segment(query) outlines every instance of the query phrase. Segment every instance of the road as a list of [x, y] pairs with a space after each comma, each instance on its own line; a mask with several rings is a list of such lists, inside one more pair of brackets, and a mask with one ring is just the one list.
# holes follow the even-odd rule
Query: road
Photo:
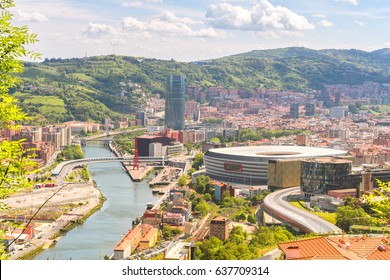
[[266, 196], [264, 200], [264, 204], [266, 209], [270, 214], [274, 214], [276, 217], [285, 221], [293, 226], [297, 227], [307, 233], [312, 232], [320, 234], [332, 232], [333, 233], [340, 233], [343, 231], [341, 229], [327, 221], [307, 211], [298, 208], [294, 206], [287, 202], [287, 196], [294, 192], [298, 192], [300, 187], [294, 187], [274, 192]]

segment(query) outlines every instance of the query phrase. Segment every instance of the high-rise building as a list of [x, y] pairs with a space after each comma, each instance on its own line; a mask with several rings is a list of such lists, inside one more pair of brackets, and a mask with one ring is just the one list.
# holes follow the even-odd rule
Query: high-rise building
[[299, 118], [299, 104], [295, 103], [291, 103], [293, 104], [290, 104], [290, 114], [292, 118]]
[[313, 103], [306, 103], [305, 106], [305, 116], [314, 116], [315, 114], [315, 104]]
[[339, 91], [335, 92], [334, 97], [335, 95], [335, 104], [336, 106], [340, 105], [341, 97], [341, 93], [342, 92]]
[[136, 120], [140, 120], [141, 122], [141, 124], [142, 126], [146, 126], [147, 121], [146, 112], [144, 111], [140, 111], [136, 113]]
[[330, 109], [330, 116], [333, 118], [343, 118], [347, 116], [347, 111], [348, 111], [347, 107], [333, 107], [331, 108]]
[[165, 102], [165, 126], [174, 130], [183, 130], [185, 125], [185, 85], [184, 76], [178, 76], [170, 75], [167, 80], [167, 84]]

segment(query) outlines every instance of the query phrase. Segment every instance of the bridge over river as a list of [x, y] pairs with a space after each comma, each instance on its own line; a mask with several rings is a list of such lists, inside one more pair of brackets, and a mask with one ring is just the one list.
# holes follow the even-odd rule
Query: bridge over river
[[[61, 178], [65, 178], [73, 168], [80, 165], [84, 165], [90, 163], [118, 162], [129, 162], [129, 164], [132, 164], [134, 160], [133, 156], [129, 157], [103, 157], [91, 158], [81, 159], [75, 160], [65, 161], [59, 164], [52, 172], [52, 177]], [[161, 156], [159, 157], [139, 157], [138, 159], [139, 163], [155, 163], [164, 166], [167, 158]]]

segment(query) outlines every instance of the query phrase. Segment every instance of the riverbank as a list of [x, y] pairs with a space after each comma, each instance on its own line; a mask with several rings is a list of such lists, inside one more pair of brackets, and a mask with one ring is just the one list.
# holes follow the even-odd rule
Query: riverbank
[[19, 258], [21, 260], [28, 260], [32, 259], [46, 249], [50, 248], [56, 245], [56, 244], [62, 236], [63, 236], [68, 232], [78, 226], [83, 224], [90, 216], [102, 208], [103, 204], [106, 199], [102, 194], [99, 200], [99, 203], [86, 212], [85, 213], [81, 218], [73, 220], [71, 220], [52, 236], [50, 240], [49, 240], [42, 246], [24, 255]]
[[[141, 166], [137, 169], [133, 169], [133, 166], [125, 163], [127, 162], [122, 162], [122, 167], [123, 165], [124, 170], [130, 177], [133, 182], [140, 182], [144, 179], [152, 172], [154, 172], [155, 168], [150, 166]], [[114, 155], [118, 157], [122, 157], [124, 155], [114, 147], [111, 142], [110, 142], [108, 146], [110, 150]]]
[[[27, 213], [33, 214], [39, 211], [32, 222], [34, 235], [23, 244], [19, 244], [16, 250], [11, 253], [10, 259], [30, 259], [54, 245], [64, 234], [78, 225], [82, 224], [90, 216], [101, 208], [105, 200], [103, 195], [94, 183], [91, 181], [87, 183], [67, 185], [60, 190], [61, 187], [33, 190], [33, 191], [12, 196], [2, 201], [8, 205], [13, 212], [2, 211], [1, 215], [3, 219], [28, 222], [29, 218]], [[20, 216], [13, 213], [24, 213], [24, 220], [16, 219]], [[54, 192], [52, 191], [60, 191], [49, 200], [45, 202]], [[47, 216], [49, 212], [53, 216]], [[45, 205], [40, 209], [39, 208], [45, 203]]]

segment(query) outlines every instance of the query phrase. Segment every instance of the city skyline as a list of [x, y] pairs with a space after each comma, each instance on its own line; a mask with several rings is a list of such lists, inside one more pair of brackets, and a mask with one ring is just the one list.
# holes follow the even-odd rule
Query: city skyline
[[15, 0], [16, 7], [12, 9], [15, 25], [27, 25], [30, 31], [38, 34], [39, 42], [30, 48], [42, 54], [42, 58], [65, 58], [113, 54], [163, 59], [174, 59], [180, 61], [190, 61], [221, 57], [258, 49], [269, 49], [296, 46], [317, 49], [335, 48], [340, 49], [349, 49], [353, 48], [369, 51], [390, 47], [390, 38], [383, 36], [390, 27], [389, 5], [384, 1], [334, 0], [309, 1], [296, 0], [290, 1], [268, 0], [203, 0], [199, 1], [153, 0], [78, 1], [72, 0], [41, 1]]

